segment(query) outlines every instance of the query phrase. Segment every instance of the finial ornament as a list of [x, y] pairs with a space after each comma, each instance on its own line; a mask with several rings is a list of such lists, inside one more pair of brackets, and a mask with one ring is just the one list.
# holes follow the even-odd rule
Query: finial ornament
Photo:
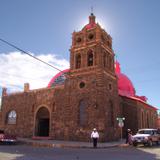
[[93, 7], [91, 7], [91, 15], [89, 17], [89, 24], [93, 24], [91, 25], [95, 24], [95, 17], [93, 13]]
[[93, 6], [91, 6], [91, 14], [93, 14]]

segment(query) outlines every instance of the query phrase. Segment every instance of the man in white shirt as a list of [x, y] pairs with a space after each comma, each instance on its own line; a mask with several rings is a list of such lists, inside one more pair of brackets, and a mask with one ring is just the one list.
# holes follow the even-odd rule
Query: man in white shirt
[[99, 133], [97, 132], [96, 128], [94, 128], [91, 134], [91, 137], [93, 141], [93, 147], [96, 148], [97, 148], [97, 141], [99, 137]]

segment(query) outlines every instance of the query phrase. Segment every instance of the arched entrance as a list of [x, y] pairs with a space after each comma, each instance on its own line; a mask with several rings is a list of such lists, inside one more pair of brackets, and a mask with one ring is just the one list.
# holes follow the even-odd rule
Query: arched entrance
[[50, 118], [48, 109], [46, 107], [42, 107], [37, 111], [36, 115], [35, 128], [35, 136], [40, 136], [44, 137], [49, 136], [49, 124]]

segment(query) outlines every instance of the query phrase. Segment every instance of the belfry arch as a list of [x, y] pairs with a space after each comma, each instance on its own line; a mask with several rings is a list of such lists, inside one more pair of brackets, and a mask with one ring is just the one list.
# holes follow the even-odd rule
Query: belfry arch
[[40, 107], [36, 113], [35, 122], [35, 136], [38, 136], [45, 137], [49, 136], [49, 128], [50, 124], [49, 126], [50, 122], [50, 114], [48, 108], [47, 108], [43, 106], [41, 107]]
[[92, 50], [89, 50], [87, 53], [87, 66], [93, 66], [94, 62], [94, 55]]

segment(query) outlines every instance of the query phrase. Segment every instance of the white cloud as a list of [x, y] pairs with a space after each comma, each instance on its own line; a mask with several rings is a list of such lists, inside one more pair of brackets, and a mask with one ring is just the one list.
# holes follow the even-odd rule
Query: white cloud
[[[41, 88], [46, 87], [51, 79], [55, 74], [59, 72], [53, 68], [44, 64], [25, 54], [18, 52], [11, 52], [6, 54], [1, 52], [0, 57], [0, 87], [6, 87], [10, 90], [13, 91], [22, 90], [24, 85], [24, 83], [29, 83], [31, 89]], [[59, 59], [56, 55], [52, 54], [41, 54], [37, 56], [36, 57], [52, 65], [61, 70], [69, 68], [69, 63], [67, 60], [63, 59]], [[32, 52], [31, 54], [35, 56]]]

